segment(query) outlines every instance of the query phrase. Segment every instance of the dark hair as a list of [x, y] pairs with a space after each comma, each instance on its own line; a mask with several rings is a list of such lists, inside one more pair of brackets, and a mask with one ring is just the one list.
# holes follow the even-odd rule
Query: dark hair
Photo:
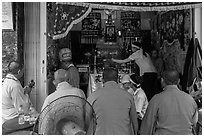
[[143, 80], [142, 81], [142, 77], [136, 74], [132, 74], [131, 76], [130, 74], [130, 79], [137, 84], [141, 84]]
[[162, 75], [165, 83], [168, 85], [177, 85], [179, 80], [179, 73], [175, 70], [165, 70]]
[[135, 45], [137, 46], [138, 46], [138, 47], [143, 49], [143, 55], [147, 57], [147, 54], [144, 50], [141, 43], [136, 41], [136, 42], [131, 43]]
[[21, 66], [19, 62], [17, 61], [10, 61], [8, 65], [8, 72], [13, 74], [17, 74], [18, 72], [21, 68]]
[[114, 81], [117, 82], [118, 76], [118, 72], [116, 68], [110, 67], [106, 67], [108, 68], [105, 68], [103, 72], [103, 76], [104, 82], [110, 81]]

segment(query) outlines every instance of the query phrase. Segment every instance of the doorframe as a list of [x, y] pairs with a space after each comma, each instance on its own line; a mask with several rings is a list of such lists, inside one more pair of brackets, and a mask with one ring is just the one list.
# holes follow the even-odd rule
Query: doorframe
[[32, 103], [39, 113], [47, 95], [46, 93], [47, 87], [47, 37], [46, 33], [47, 21], [46, 13], [47, 15], [46, 8], [46, 2], [25, 2], [24, 6], [25, 10], [25, 21], [24, 50], [24, 64], [25, 70], [24, 81], [26, 86], [32, 78], [35, 82], [35, 86], [32, 90], [30, 97]]

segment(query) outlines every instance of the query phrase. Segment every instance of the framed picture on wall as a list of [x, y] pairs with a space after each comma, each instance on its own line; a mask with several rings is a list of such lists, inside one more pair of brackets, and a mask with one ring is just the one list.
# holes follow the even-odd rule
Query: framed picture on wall
[[115, 26], [106, 26], [105, 33], [105, 42], [116, 42], [116, 35]]

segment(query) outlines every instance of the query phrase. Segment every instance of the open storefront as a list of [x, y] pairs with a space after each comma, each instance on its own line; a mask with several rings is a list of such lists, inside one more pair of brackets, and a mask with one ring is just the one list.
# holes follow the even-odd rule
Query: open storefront
[[80, 75], [80, 88], [84, 91], [87, 96], [98, 88], [102, 86], [102, 71], [105, 66], [111, 66], [117, 68], [119, 72], [119, 82], [123, 74], [128, 73], [137, 73], [137, 67], [134, 62], [132, 62], [120, 65], [112, 63], [111, 58], [123, 59], [128, 57], [131, 53], [131, 43], [138, 41], [142, 43], [144, 50], [150, 54], [152, 49], [157, 49], [163, 58], [165, 69], [176, 69], [182, 76], [184, 69], [184, 64], [188, 48], [191, 38], [200, 37], [195, 30], [193, 21], [195, 9], [195, 7], [199, 7], [199, 3], [130, 3], [63, 3], [47, 3], [47, 72], [48, 74], [59, 69], [59, 64], [58, 53], [60, 49], [66, 47], [71, 49], [73, 53], [73, 62], [78, 68]]
[[130, 44], [135, 41], [141, 41], [141, 42], [148, 53], [153, 47], [161, 51], [165, 56], [164, 61], [167, 67], [176, 68], [182, 75], [183, 73], [185, 60], [188, 48], [191, 38], [197, 38], [200, 44], [202, 43], [201, 34], [201, 3], [136, 3], [71, 3], [65, 2], [67, 3], [24, 3], [25, 24], [24, 31], [24, 55], [25, 76], [24, 80], [26, 84], [32, 79], [36, 80], [36, 85], [31, 95], [32, 101], [39, 111], [47, 94], [49, 89], [49, 84], [47, 78], [49, 73], [59, 69], [58, 51], [62, 48], [67, 47], [71, 49], [73, 54], [73, 62], [78, 69], [80, 74], [80, 88], [84, 91], [87, 96], [97, 88], [102, 86], [102, 69], [107, 65], [111, 65], [117, 68], [120, 72], [120, 76], [126, 73], [134, 73], [136, 70], [134, 63], [129, 63], [121, 65], [111, 63], [110, 59], [113, 58], [124, 59], [130, 55]]
[[[28, 3], [21, 3], [23, 8], [22, 12], [15, 12], [22, 17], [16, 26], [20, 29], [22, 35], [18, 35], [19, 42], [17, 47], [21, 47], [21, 52], [17, 55], [24, 63], [25, 70], [24, 81], [25, 85], [32, 79], [37, 82], [31, 94], [31, 100], [39, 112], [44, 101], [50, 90], [49, 75], [59, 68], [59, 57], [58, 59], [59, 50], [66, 47], [71, 49], [73, 57], [73, 64], [77, 67], [80, 74], [80, 87], [85, 93], [87, 97], [98, 88], [102, 87], [102, 72], [104, 67], [111, 66], [118, 69], [119, 73], [119, 83], [123, 74], [129, 74], [138, 72], [137, 67], [134, 62], [119, 65], [111, 62], [111, 58], [122, 59], [127, 58], [131, 53], [131, 43], [138, 41], [142, 43], [144, 49], [149, 53], [154, 49], [158, 50], [164, 62], [165, 69], [172, 68], [178, 70], [181, 75], [181, 78], [185, 76], [185, 84], [182, 88], [189, 93], [193, 90], [192, 96], [196, 99], [202, 95], [194, 90], [202, 90], [201, 85], [200, 68], [202, 67], [200, 49], [194, 46], [196, 42], [202, 48], [202, 37], [201, 32], [202, 24], [201, 20], [202, 6], [202, 2], [166, 2], [158, 3], [136, 2], [84, 3], [66, 2]], [[186, 63], [187, 58], [192, 61]], [[18, 11], [21, 11], [20, 5]], [[192, 45], [190, 43], [194, 40]], [[196, 51], [190, 53], [190, 51]]]

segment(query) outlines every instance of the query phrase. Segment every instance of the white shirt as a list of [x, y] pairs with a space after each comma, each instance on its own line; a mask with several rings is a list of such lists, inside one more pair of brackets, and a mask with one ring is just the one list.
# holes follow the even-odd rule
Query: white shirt
[[48, 96], [47, 97], [45, 100], [43, 105], [41, 111], [48, 105], [53, 101], [61, 97], [69, 95], [73, 95], [81, 97], [85, 99], [86, 98], [84, 92], [80, 89], [73, 87], [67, 82], [64, 81], [64, 82], [59, 83], [56, 88], [56, 89], [57, 90]]
[[28, 105], [30, 102], [29, 96], [26, 94], [24, 94], [24, 90], [20, 82], [15, 76], [11, 74], [7, 74], [6, 77], [3, 82], [2, 87], [2, 123], [3, 123], [7, 120], [13, 119], [14, 118], [18, 116], [18, 112], [20, 105]]
[[143, 118], [146, 111], [148, 105], [148, 101], [145, 93], [143, 89], [142, 88], [138, 88], [134, 93], [133, 96], [136, 108], [136, 110], [139, 114], [138, 113], [138, 118], [142, 119]]
[[128, 58], [132, 60], [135, 60], [135, 63], [137, 63], [140, 69], [140, 76], [141, 76], [146, 72], [156, 72], [156, 70], [153, 64], [149, 55], [147, 53], [147, 57], [143, 55], [143, 50], [141, 49], [137, 51], [130, 55]]

